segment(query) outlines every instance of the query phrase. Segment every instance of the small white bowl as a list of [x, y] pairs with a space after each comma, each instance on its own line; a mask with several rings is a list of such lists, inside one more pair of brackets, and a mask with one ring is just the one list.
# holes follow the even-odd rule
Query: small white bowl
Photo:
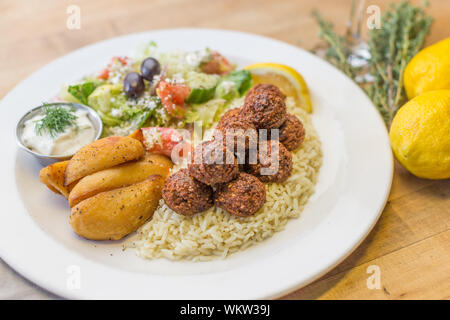
[[[67, 160], [71, 158], [73, 154], [61, 156], [57, 155], [44, 155], [34, 151], [25, 146], [22, 140], [22, 134], [24, 127], [24, 123], [31, 118], [40, 113], [43, 106], [39, 106], [27, 112], [19, 121], [16, 127], [16, 137], [19, 147], [36, 157], [40, 163], [44, 166], [60, 161]], [[89, 119], [92, 123], [96, 133], [94, 141], [100, 138], [103, 129], [103, 125], [101, 120], [98, 114], [91, 108], [81, 104], [65, 102], [59, 102], [55, 103], [45, 104], [54, 106], [58, 105], [63, 106], [69, 106], [77, 109], [87, 111]]]

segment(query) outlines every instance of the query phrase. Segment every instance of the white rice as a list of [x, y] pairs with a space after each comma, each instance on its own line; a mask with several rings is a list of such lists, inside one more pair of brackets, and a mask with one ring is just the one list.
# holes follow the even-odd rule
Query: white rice
[[292, 99], [287, 98], [288, 112], [296, 115], [301, 119], [306, 131], [305, 140], [299, 149], [292, 153], [293, 159], [293, 171], [291, 177], [285, 182], [281, 184], [274, 183], [266, 185], [267, 201], [262, 209], [254, 216], [242, 218], [231, 215], [221, 209], [214, 207], [205, 212], [188, 217], [177, 214], [167, 207], [162, 199], [152, 219], [138, 230], [138, 238], [132, 244], [138, 256], [149, 259], [164, 258], [175, 260], [185, 259], [197, 261], [203, 261], [218, 258], [224, 258], [230, 254], [248, 247], [271, 236], [282, 229], [290, 219], [299, 217], [310, 196], [314, 193], [314, 188], [322, 161], [321, 144], [308, 114], [301, 109], [296, 107]]

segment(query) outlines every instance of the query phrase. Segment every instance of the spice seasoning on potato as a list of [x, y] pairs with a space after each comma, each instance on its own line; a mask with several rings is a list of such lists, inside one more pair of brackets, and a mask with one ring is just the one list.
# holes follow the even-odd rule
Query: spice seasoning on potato
[[138, 159], [144, 155], [145, 151], [142, 143], [138, 140], [128, 137], [112, 136], [98, 140], [82, 148], [74, 155], [67, 165], [64, 183], [65, 186], [86, 176], [101, 170], [109, 168], [122, 163]]
[[72, 208], [69, 221], [74, 231], [79, 235], [87, 239], [94, 240], [119, 240], [134, 231], [146, 222], [153, 214], [161, 197], [161, 190], [165, 180], [160, 176], [154, 175], [142, 182], [125, 187], [103, 192], [82, 201]]
[[58, 194], [60, 194], [67, 198], [68, 198], [70, 192], [73, 188], [76, 183], [73, 183], [67, 186], [64, 185], [64, 180], [66, 167], [69, 161], [70, 160], [66, 160], [52, 164], [40, 170], [40, 181], [46, 185], [49, 189]]
[[173, 164], [167, 157], [161, 155], [151, 154], [147, 154], [141, 160], [126, 163], [107, 169], [94, 173], [83, 178], [79, 181], [70, 193], [68, 198], [70, 207], [72, 207], [84, 200], [101, 192], [107, 191], [131, 185], [142, 181], [146, 179], [150, 176], [156, 174], [166, 178]]

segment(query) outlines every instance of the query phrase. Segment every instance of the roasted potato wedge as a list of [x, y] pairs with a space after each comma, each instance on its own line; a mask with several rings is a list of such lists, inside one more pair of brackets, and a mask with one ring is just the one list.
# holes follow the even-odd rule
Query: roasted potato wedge
[[68, 186], [64, 186], [65, 173], [66, 167], [69, 161], [70, 160], [58, 162], [48, 166], [40, 170], [40, 181], [46, 185], [49, 189], [56, 193], [61, 194], [67, 198], [69, 197], [69, 193], [73, 188], [76, 182], [73, 183]]
[[69, 198], [69, 205], [72, 207], [84, 200], [99, 193], [131, 185], [135, 183], [140, 182], [155, 174], [166, 178], [173, 164], [167, 157], [161, 155], [151, 154], [147, 154], [141, 160], [125, 163], [105, 170], [99, 171], [90, 175], [86, 176], [80, 180], [70, 193]]
[[144, 155], [145, 151], [141, 142], [135, 139], [129, 137], [111, 136], [96, 141], [80, 149], [72, 158], [67, 165], [65, 172], [65, 176], [64, 185], [66, 186], [86, 176], [104, 169], [112, 167], [122, 163], [138, 159]]
[[139, 183], [129, 186], [100, 193], [81, 202], [71, 209], [69, 221], [74, 231], [79, 235], [87, 239], [94, 240], [118, 240], [134, 231], [153, 215], [153, 213], [156, 208], [161, 197], [161, 190], [165, 180], [160, 176], [155, 175]]
[[143, 134], [141, 129], [137, 129], [137, 130], [133, 132], [133, 133], [128, 136], [129, 137], [140, 141], [141, 142], [145, 141], [144, 140]]

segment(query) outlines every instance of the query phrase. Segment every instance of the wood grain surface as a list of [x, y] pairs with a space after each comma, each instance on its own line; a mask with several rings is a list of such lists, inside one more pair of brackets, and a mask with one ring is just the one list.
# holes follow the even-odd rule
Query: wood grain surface
[[[0, 0], [0, 98], [26, 77], [51, 61], [80, 47], [111, 37], [136, 32], [157, 29], [181, 27], [202, 27], [238, 30], [272, 37], [308, 49], [318, 44], [317, 27], [310, 14], [312, 9], [319, 9], [326, 18], [332, 20], [339, 31], [343, 32], [350, 10], [351, 0], [323, 0], [319, 1], [295, 0], [284, 1], [259, 0], [154, 0]], [[396, 163], [393, 184], [388, 203], [378, 224], [357, 250], [338, 266], [321, 278], [308, 286], [288, 295], [284, 299], [450, 299], [450, 180], [434, 181], [416, 178]], [[429, 44], [450, 36], [450, 0], [431, 0], [429, 11], [435, 20], [427, 42]], [[76, 3], [81, 9], [81, 30], [70, 30], [66, 27], [67, 7]], [[369, 289], [367, 285], [369, 265], [379, 267], [381, 278], [381, 288]], [[392, 0], [371, 0], [370, 4], [378, 5], [383, 11]], [[23, 281], [9, 269], [9, 281]], [[48, 293], [41, 291], [43, 297], [48, 297]], [[419, 5], [423, 1], [411, 1]]]

